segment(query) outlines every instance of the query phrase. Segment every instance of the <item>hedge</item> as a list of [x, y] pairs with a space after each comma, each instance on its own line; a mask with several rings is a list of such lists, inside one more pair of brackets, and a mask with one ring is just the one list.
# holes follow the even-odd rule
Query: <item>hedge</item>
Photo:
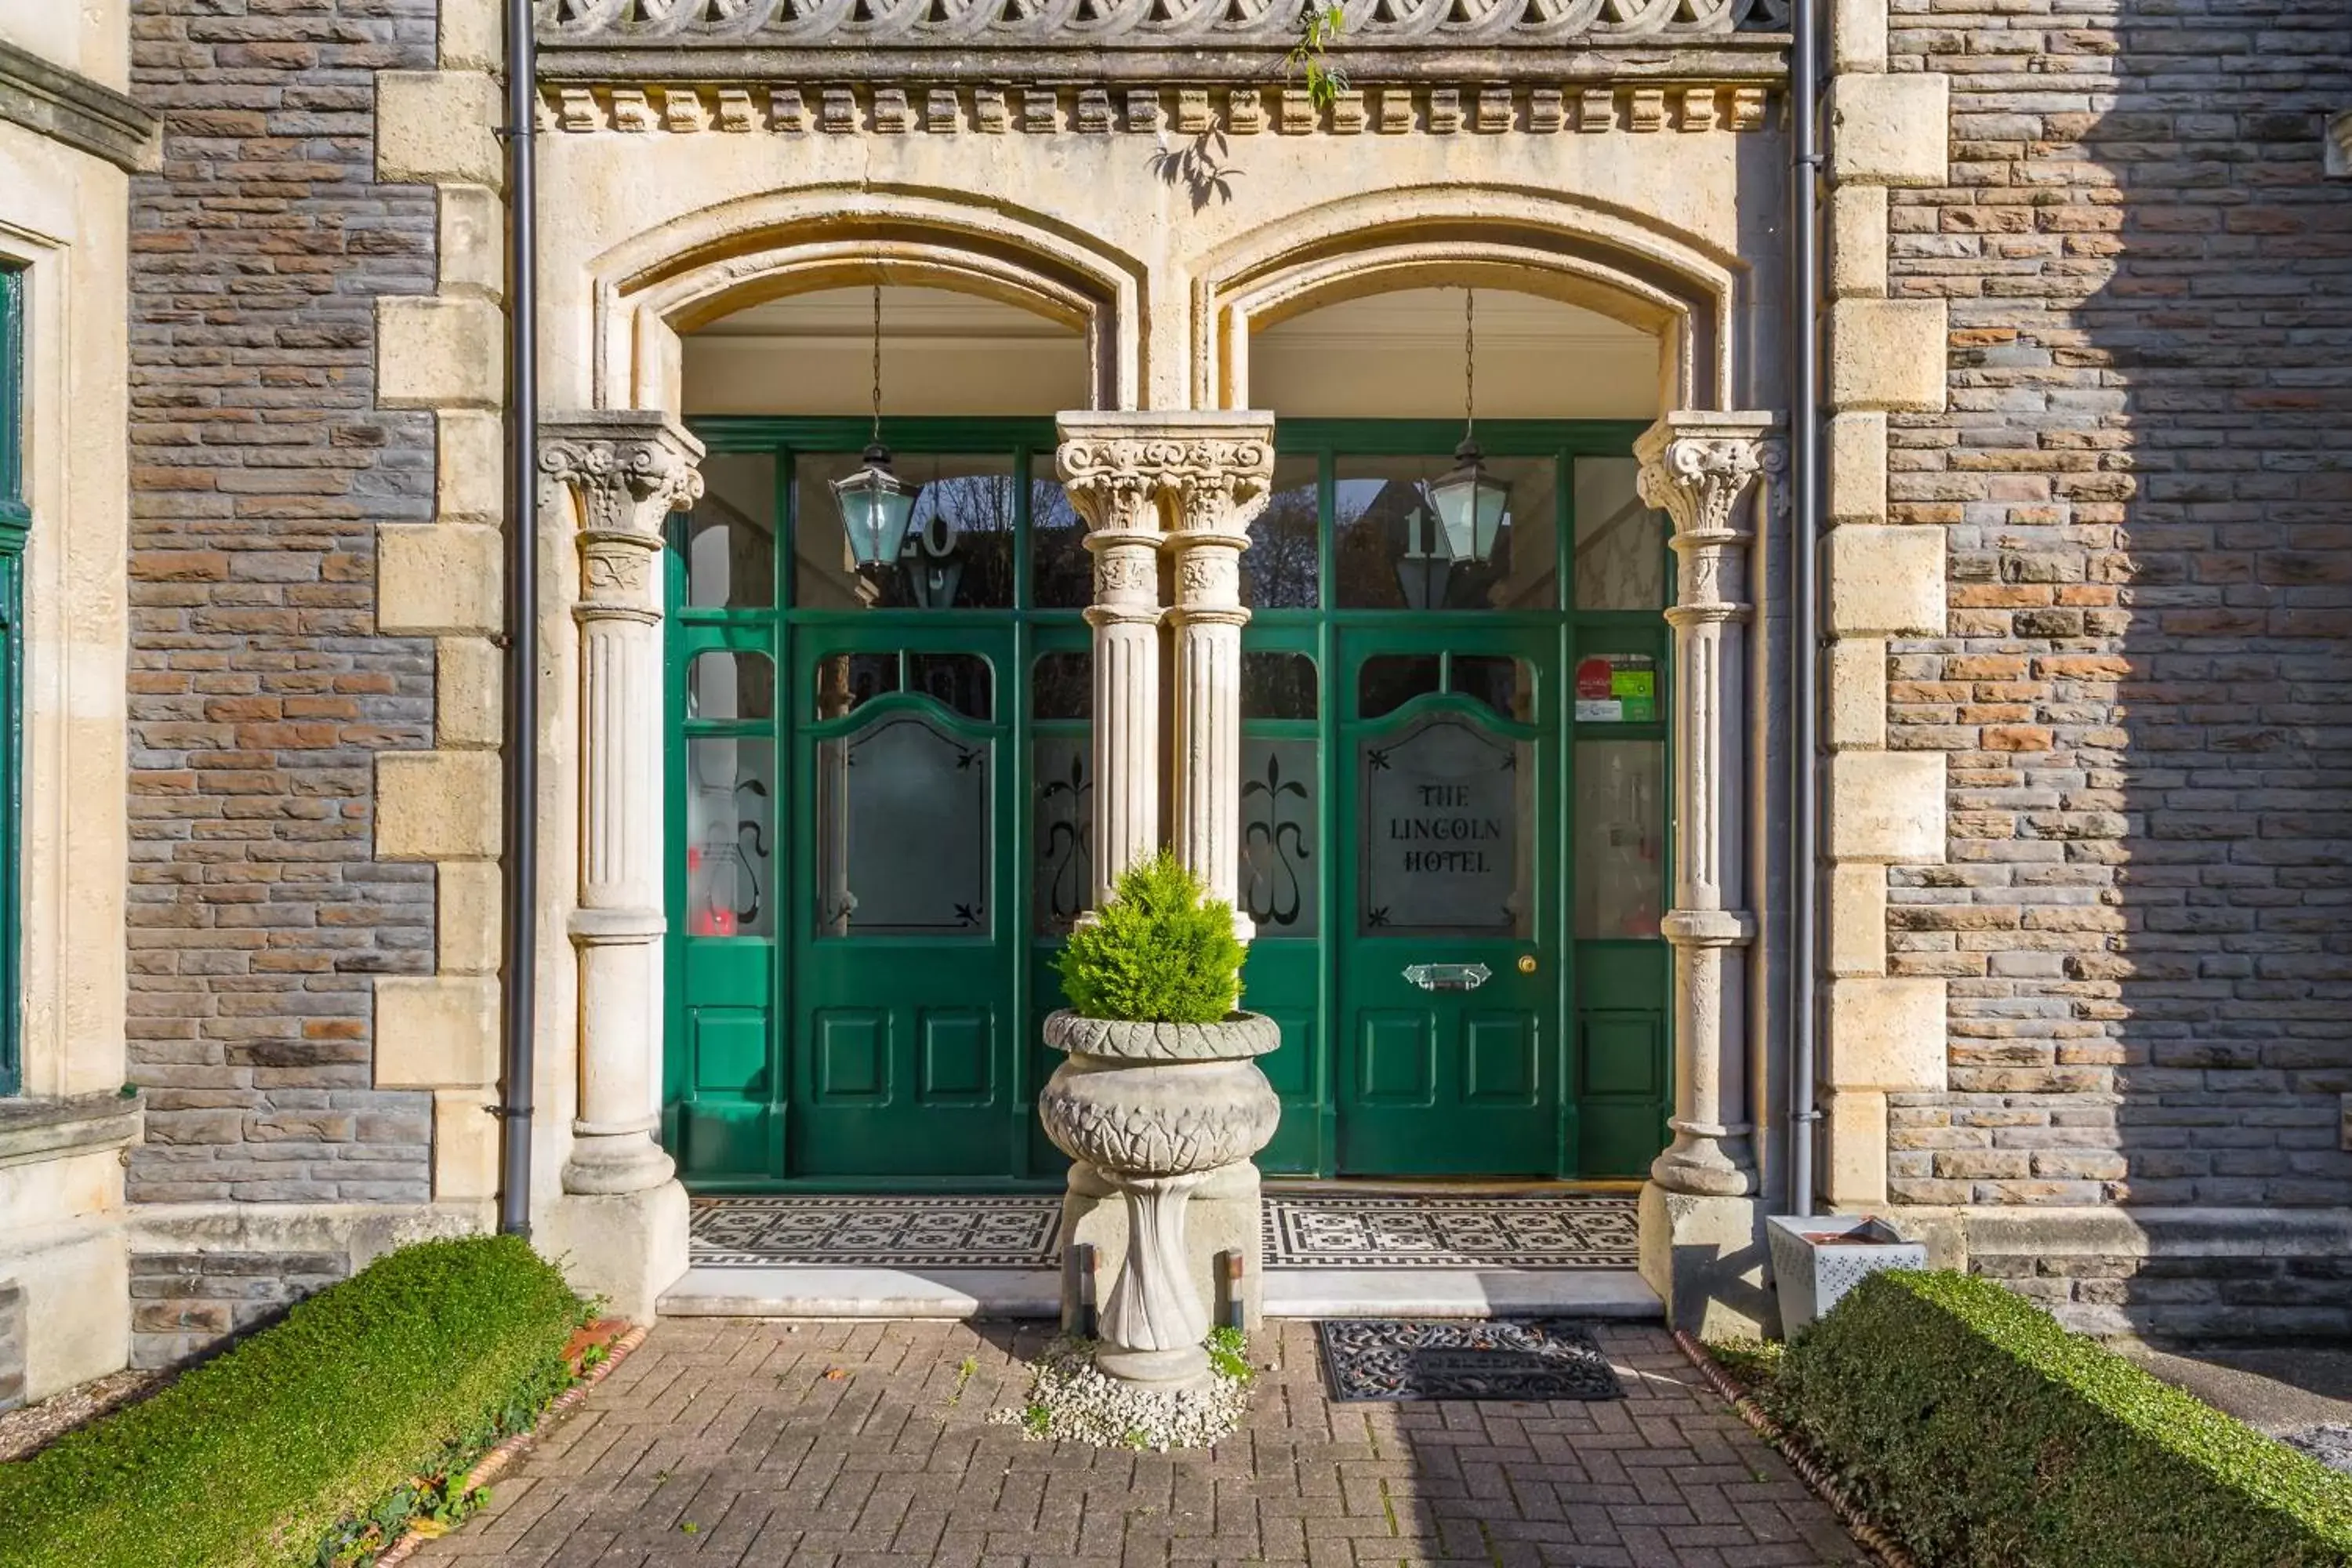
[[421, 1476], [527, 1422], [571, 1379], [562, 1352], [584, 1309], [554, 1269], [515, 1236], [428, 1241], [396, 1251], [295, 1307], [284, 1320], [189, 1373], [153, 1397], [70, 1434], [23, 1463], [0, 1465], [0, 1566], [22, 1568], [273, 1568], [337, 1560], [322, 1543], [341, 1520], [368, 1512]]
[[1764, 1403], [1839, 1472], [1865, 1512], [1931, 1568], [2342, 1568], [2352, 1563], [2352, 1480], [2164, 1383], [1992, 1281], [1948, 1272], [1891, 1271], [1870, 1276], [1787, 1351]]

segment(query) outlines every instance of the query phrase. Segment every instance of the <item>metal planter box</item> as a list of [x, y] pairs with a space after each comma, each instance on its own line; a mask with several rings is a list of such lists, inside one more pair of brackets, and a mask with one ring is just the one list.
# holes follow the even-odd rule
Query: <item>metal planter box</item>
[[1870, 1273], [1893, 1268], [1924, 1269], [1927, 1266], [1926, 1244], [1906, 1240], [1882, 1219], [1868, 1215], [1767, 1216], [1767, 1229], [1784, 1337], [1793, 1338]]

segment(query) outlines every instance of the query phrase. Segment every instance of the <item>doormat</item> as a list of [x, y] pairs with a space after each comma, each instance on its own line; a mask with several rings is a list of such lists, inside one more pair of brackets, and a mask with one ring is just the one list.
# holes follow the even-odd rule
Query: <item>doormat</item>
[[1265, 1260], [1268, 1267], [1300, 1268], [1471, 1268], [1626, 1269], [1637, 1264], [1636, 1202], [1631, 1195], [1549, 1194], [1354, 1196], [1286, 1194], [1266, 1197], [1263, 1210]]
[[1563, 1320], [1443, 1321], [1326, 1321], [1318, 1325], [1322, 1359], [1332, 1397], [1338, 1402], [1609, 1400], [1624, 1397], [1622, 1387], [1590, 1328]]
[[693, 1267], [745, 1268], [808, 1265], [845, 1267], [1046, 1268], [1056, 1266], [1060, 1198], [1052, 1194], [989, 1196], [719, 1196], [697, 1199], [691, 1208], [689, 1261]]

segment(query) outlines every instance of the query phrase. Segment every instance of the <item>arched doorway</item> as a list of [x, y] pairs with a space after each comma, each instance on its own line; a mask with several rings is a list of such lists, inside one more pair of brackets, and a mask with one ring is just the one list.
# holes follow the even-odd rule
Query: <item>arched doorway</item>
[[[1668, 1091], [1664, 909], [1666, 557], [1662, 522], [1634, 498], [1632, 438], [1654, 414], [1656, 340], [1555, 300], [1483, 290], [1478, 439], [1512, 500], [1492, 539], [1455, 558], [1428, 505], [1462, 433], [1461, 290], [1417, 289], [1333, 304], [1256, 333], [1252, 365], [1277, 416], [1275, 490], [1243, 559], [1245, 605], [1240, 900], [1255, 928], [1248, 1001], [1283, 1022], [1286, 1046], [1265, 1064], [1286, 1101], [1270, 1174], [1552, 1176], [1637, 1175], [1662, 1144]], [[937, 289], [891, 288], [884, 300], [885, 436], [920, 492], [905, 558], [884, 570], [849, 568], [827, 489], [864, 446], [870, 296], [862, 288], [787, 296], [714, 322], [682, 341], [686, 411], [708, 447], [705, 500], [679, 523], [672, 554], [669, 1012], [665, 1139], [698, 1186], [1051, 1184], [1063, 1170], [1029, 1109], [1047, 1070], [1035, 1025], [1059, 1000], [1051, 959], [1091, 887], [1087, 567], [1078, 520], [1054, 478], [1052, 405], [1083, 396], [1088, 357], [1076, 333], [1008, 305]]]

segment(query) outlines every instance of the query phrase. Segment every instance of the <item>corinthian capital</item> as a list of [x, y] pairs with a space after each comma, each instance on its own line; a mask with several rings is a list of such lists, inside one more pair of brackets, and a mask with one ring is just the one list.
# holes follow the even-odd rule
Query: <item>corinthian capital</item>
[[1641, 464], [1637, 484], [1643, 501], [1670, 514], [1677, 537], [1745, 535], [1737, 507], [1759, 473], [1777, 473], [1781, 465], [1779, 445], [1772, 434], [1780, 421], [1772, 414], [1680, 411], [1666, 416], [1638, 437], [1633, 450]]
[[704, 484], [698, 464], [705, 450], [699, 441], [657, 411], [622, 410], [559, 415], [541, 419], [538, 462], [542, 506], [559, 487], [569, 487], [581, 498], [583, 535], [634, 537], [657, 544], [668, 513], [691, 507], [703, 494]]
[[1057, 468], [1074, 505], [1093, 531], [1117, 533], [1196, 532], [1241, 534], [1265, 500], [1273, 470], [1272, 415], [1257, 411], [1065, 413], [1057, 418]]

